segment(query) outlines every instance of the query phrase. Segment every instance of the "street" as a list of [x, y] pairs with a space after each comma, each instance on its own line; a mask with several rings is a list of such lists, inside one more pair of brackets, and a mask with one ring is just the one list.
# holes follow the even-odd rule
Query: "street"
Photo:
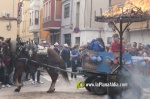
[[[18, 93], [14, 92], [14, 90], [16, 87], [14, 86], [10, 88], [4, 88], [0, 89], [0, 99], [110, 99], [106, 97], [108, 96], [101, 96], [93, 95], [93, 94], [89, 92], [84, 88], [77, 89], [76, 86], [76, 82], [80, 81], [84, 81], [84, 78], [81, 76], [77, 76], [79, 77], [75, 80], [70, 81], [70, 84], [65, 82], [60, 75], [58, 80], [56, 84], [56, 89], [54, 93], [48, 93], [46, 92], [49, 88], [51, 81], [51, 80], [48, 74], [44, 72], [43, 74], [42, 72], [41, 80], [42, 82], [43, 80], [44, 84], [37, 84], [37, 83], [33, 85], [30, 83], [33, 81], [27, 81], [25, 86], [23, 87], [22, 88], [21, 92]], [[143, 94], [142, 99], [150, 99], [150, 88], [145, 88], [147, 87], [143, 88]], [[70, 79], [70, 74], [69, 77]]]
[[82, 89], [77, 89], [76, 86], [76, 82], [79, 81], [83, 81], [82, 76], [78, 76], [80, 77], [76, 80], [72, 81], [70, 81], [70, 84], [66, 83], [61, 77], [61, 75], [59, 78], [56, 84], [56, 89], [54, 93], [46, 93], [46, 92], [49, 88], [51, 81], [51, 80], [48, 74], [46, 73], [45, 72], [41, 78], [41, 82], [42, 81], [45, 83], [43, 84], [37, 84], [33, 85], [32, 86], [31, 81], [26, 82], [28, 83], [22, 88], [21, 92], [17, 93], [14, 92], [14, 89], [17, 87], [7, 88], [8, 87], [0, 89], [0, 99], [67, 99], [65, 98], [70, 99], [80, 99], [78, 98], [87, 99], [100, 99], [100, 96], [93, 95], [92, 93], [87, 92], [84, 88]]

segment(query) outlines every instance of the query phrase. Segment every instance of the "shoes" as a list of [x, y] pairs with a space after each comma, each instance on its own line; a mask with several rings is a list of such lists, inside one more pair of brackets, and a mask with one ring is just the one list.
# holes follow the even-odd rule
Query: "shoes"
[[27, 81], [34, 81], [31, 79], [29, 80]]
[[21, 83], [24, 85], [22, 86], [26, 86], [27, 85], [26, 82]]
[[8, 84], [7, 83], [6, 87], [10, 88], [12, 87]]
[[33, 80], [31, 84], [35, 84], [35, 80], [34, 82]]
[[70, 81], [73, 81], [75, 79], [71, 78]]
[[45, 84], [41, 81], [37, 82], [37, 83], [41, 84]]
[[7, 86], [3, 85], [2, 84], [2, 88], [5, 88]]

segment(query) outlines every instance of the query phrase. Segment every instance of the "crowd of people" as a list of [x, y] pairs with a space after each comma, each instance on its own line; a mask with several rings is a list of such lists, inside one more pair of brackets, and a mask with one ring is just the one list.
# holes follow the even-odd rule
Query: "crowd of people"
[[[118, 33], [113, 35], [113, 40], [110, 46], [108, 47], [106, 47], [104, 43], [102, 38], [93, 39], [91, 42], [86, 42], [88, 43], [84, 46], [80, 47], [78, 44], [76, 45], [72, 48], [67, 45], [69, 44], [60, 45], [56, 42], [54, 45], [54, 50], [61, 56], [65, 63], [66, 67], [67, 68], [71, 68], [72, 70], [72, 72], [77, 72], [77, 67], [80, 67], [82, 62], [82, 54], [83, 54], [81, 49], [87, 49], [99, 52], [120, 52], [120, 42]], [[150, 45], [145, 45], [141, 43], [137, 44], [136, 42], [133, 42], [133, 44], [127, 43], [129, 44], [123, 43], [122, 46], [122, 52], [125, 53], [130, 54], [133, 56], [150, 57]], [[2, 82], [2, 87], [11, 87], [12, 84], [13, 86], [13, 73], [9, 74], [8, 76], [7, 71], [7, 64], [1, 62], [0, 65], [0, 82]], [[32, 80], [32, 84], [35, 84], [36, 80], [35, 79], [35, 75], [37, 72], [37, 82], [41, 84], [44, 82], [40, 81], [40, 76], [41, 74], [40, 69], [36, 71], [29, 70], [26, 72], [24, 74], [23, 79], [22, 77], [23, 82], [27, 81]], [[41, 46], [48, 47], [50, 46], [46, 46], [47, 41], [43, 41]], [[71, 80], [76, 79], [77, 77], [76, 75], [72, 74], [71, 75]], [[16, 41], [22, 42], [18, 35]], [[1, 43], [3, 41], [0, 41], [0, 45]]]

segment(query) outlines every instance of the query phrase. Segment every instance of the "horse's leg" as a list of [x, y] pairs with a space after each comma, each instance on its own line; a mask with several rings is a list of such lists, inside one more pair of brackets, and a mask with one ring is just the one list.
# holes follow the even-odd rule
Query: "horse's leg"
[[18, 76], [16, 68], [13, 76], [13, 81], [15, 85], [18, 85]]
[[15, 90], [15, 92], [20, 92], [22, 85], [22, 79], [21, 81], [22, 77], [22, 73], [20, 76], [19, 74], [18, 80], [19, 84], [18, 82], [17, 87]]
[[14, 75], [15, 79], [16, 82], [17, 86], [17, 88], [13, 91], [17, 92], [20, 92], [22, 85], [22, 80], [21, 79], [23, 74], [24, 68], [24, 64], [23, 63], [19, 61], [17, 65], [16, 63], [15, 77]]
[[48, 91], [47, 92], [47, 93], [51, 93], [55, 91], [55, 85], [58, 78], [58, 73], [53, 70], [48, 70], [47, 68], [47, 71], [50, 76], [52, 80], [51, 86], [50, 87]]

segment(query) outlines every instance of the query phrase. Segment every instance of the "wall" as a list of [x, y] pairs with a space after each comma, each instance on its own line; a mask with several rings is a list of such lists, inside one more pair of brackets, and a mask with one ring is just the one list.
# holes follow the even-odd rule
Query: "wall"
[[[65, 39], [64, 34], [71, 34], [72, 36], [72, 12], [73, 14], [72, 8], [73, 6], [72, 1], [74, 0], [62, 0], [62, 15], [61, 28], [61, 44], [63, 45], [65, 43]], [[69, 17], [65, 18], [64, 17], [64, 9], [66, 4], [70, 4], [70, 6]]]
[[150, 31], [148, 30], [141, 30], [139, 31], [134, 31], [130, 32], [130, 41], [131, 43], [134, 42], [146, 44], [150, 44], [150, 38], [149, 40], [150, 35]]
[[[111, 37], [112, 35], [112, 30], [108, 28], [108, 27], [107, 23], [105, 23], [95, 22], [95, 15], [98, 16], [100, 16], [100, 8], [104, 9], [103, 10], [103, 11], [107, 11], [109, 6], [109, 0], [105, 0], [105, 5], [103, 0], [74, 0], [73, 3], [73, 30], [76, 26], [76, 6], [77, 2], [80, 2], [80, 18], [79, 25], [80, 23], [79, 27], [80, 31], [79, 33], [74, 33], [73, 31], [72, 36], [72, 46], [76, 45], [75, 44], [75, 37], [80, 37], [81, 41], [80, 39], [80, 45], [86, 44], [88, 40], [89, 41], [90, 41], [95, 38], [101, 37], [103, 38], [105, 43], [107, 43], [107, 37]], [[100, 32], [101, 30], [101, 34], [100, 36]]]
[[31, 33], [29, 32], [30, 20], [30, 8], [29, 10], [30, 6], [30, 1], [25, 1], [23, 2], [22, 13], [22, 22], [20, 24], [20, 33], [19, 34], [21, 38], [25, 41], [29, 40], [29, 38], [32, 39], [34, 38], [33, 33]]
[[[44, 30], [56, 29], [60, 29], [61, 23], [61, 19], [57, 20], [59, 19], [55, 19], [56, 13], [56, 0], [44, 0], [43, 3], [45, 4], [47, 2], [51, 1], [50, 12], [50, 20], [43, 23], [43, 26]], [[63, 5], [59, 5], [58, 7], [62, 6]]]
[[111, 4], [113, 7], [113, 5], [125, 3], [126, 0], [111, 0]]
[[[0, 19], [0, 28], [1, 32], [0, 30], [0, 36], [3, 36], [5, 38], [11, 38], [13, 46], [12, 46], [14, 50], [15, 48], [16, 41], [15, 43], [16, 40], [17, 30], [17, 21], [16, 20], [12, 21], [10, 21], [11, 26], [11, 30], [9, 32], [6, 27], [9, 23], [9, 21], [7, 20]], [[1, 0], [0, 3], [0, 17], [2, 17], [1, 14], [2, 11], [5, 11], [10, 13], [10, 17], [13, 18], [17, 18], [18, 10], [17, 11], [18, 7], [18, 0], [2, 0], [4, 1]]]

